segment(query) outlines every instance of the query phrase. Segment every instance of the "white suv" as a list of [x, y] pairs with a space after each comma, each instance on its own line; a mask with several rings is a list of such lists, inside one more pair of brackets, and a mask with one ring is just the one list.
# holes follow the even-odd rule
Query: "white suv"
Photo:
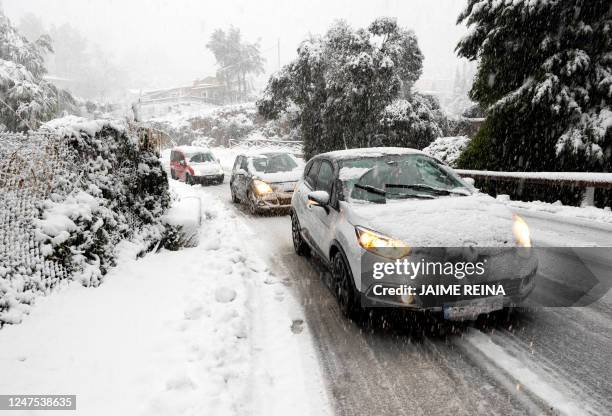
[[[361, 277], [362, 255], [389, 259], [386, 249], [391, 248], [398, 254], [393, 258], [403, 258], [412, 247], [477, 247], [482, 248], [517, 247], [531, 247], [529, 229], [521, 218], [511, 213], [500, 201], [479, 192], [444, 163], [417, 150], [404, 148], [368, 148], [330, 152], [316, 156], [305, 165], [303, 177], [298, 184], [291, 201], [292, 236], [295, 250], [300, 256], [314, 252], [330, 267], [333, 279], [333, 288], [342, 311], [348, 316], [361, 309], [363, 301], [371, 296], [371, 288]], [[512, 279], [516, 291], [505, 297], [502, 307], [523, 299], [533, 288], [533, 277], [537, 268], [537, 259], [530, 255], [528, 263], [523, 262], [520, 270], [515, 268], [498, 279]], [[443, 310], [444, 304], [461, 299], [438, 299], [432, 303], [416, 296], [408, 301], [383, 300], [381, 306], [400, 305], [416, 309]]]

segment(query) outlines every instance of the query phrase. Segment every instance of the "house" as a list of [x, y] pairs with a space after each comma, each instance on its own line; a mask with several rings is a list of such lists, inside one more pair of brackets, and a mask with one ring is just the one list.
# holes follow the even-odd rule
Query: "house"
[[177, 103], [178, 102], [194, 101], [207, 102], [213, 104], [223, 104], [226, 100], [226, 88], [224, 84], [219, 81], [216, 77], [209, 76], [204, 78], [193, 81], [192, 85], [146, 91], [141, 94], [139, 101], [141, 105], [169, 102]]

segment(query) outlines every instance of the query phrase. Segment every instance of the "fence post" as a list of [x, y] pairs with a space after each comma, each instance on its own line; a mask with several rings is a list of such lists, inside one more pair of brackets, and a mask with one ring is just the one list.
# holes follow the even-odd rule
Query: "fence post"
[[595, 188], [593, 187], [586, 187], [581, 204], [582, 207], [590, 206], [594, 206], [595, 204]]

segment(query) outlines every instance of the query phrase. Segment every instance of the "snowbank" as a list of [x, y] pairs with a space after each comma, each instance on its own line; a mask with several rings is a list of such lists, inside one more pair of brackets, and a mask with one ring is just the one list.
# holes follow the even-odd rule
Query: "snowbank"
[[602, 223], [612, 224], [612, 212], [609, 207], [603, 208], [598, 208], [590, 206], [579, 207], [563, 205], [560, 201], [553, 203], [548, 203], [540, 201], [535, 201], [527, 202], [510, 200], [509, 195], [498, 195], [497, 199], [504, 202], [510, 207], [529, 211], [540, 212], [554, 215], [560, 218], [575, 218], [590, 221]]
[[[256, 238], [237, 215], [212, 194], [207, 195], [199, 246], [174, 252], [164, 250], [137, 261], [133, 258], [139, 247], [126, 242], [121, 243], [119, 265], [110, 271], [103, 285], [94, 290], [74, 283], [53, 296], [42, 299], [23, 325], [5, 327], [0, 333], [0, 359], [3, 373], [11, 377], [0, 377], [0, 391], [63, 393], [77, 394], [77, 414], [96, 415], [263, 415], [325, 415], [331, 413], [307, 326], [303, 324], [301, 333], [294, 333], [291, 328], [294, 323], [305, 321], [300, 308], [291, 298], [289, 291], [245, 243]], [[191, 196], [195, 188], [171, 180], [173, 188], [181, 198]]]

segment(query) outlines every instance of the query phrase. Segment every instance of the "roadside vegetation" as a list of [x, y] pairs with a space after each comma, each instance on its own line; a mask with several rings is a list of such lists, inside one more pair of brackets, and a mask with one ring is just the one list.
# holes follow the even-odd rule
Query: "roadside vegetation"
[[[457, 54], [478, 63], [478, 70], [469, 96], [487, 111], [484, 125], [461, 156], [458, 163], [461, 168], [509, 171], [583, 171], [612, 172], [612, 114], [610, 107], [612, 100], [612, 10], [608, 1], [594, 0], [585, 5], [583, 1], [575, 0], [556, 2], [515, 1], [510, 8], [503, 2], [469, 0], [466, 8], [457, 21], [470, 26], [469, 34], [457, 44]], [[518, 194], [515, 190], [509, 190], [513, 197], [537, 199], [553, 202], [561, 196], [563, 203], [576, 203], [581, 197], [581, 190], [563, 189], [558, 193], [539, 187]], [[596, 194], [597, 205], [609, 205], [612, 200], [612, 193], [601, 191]]]

